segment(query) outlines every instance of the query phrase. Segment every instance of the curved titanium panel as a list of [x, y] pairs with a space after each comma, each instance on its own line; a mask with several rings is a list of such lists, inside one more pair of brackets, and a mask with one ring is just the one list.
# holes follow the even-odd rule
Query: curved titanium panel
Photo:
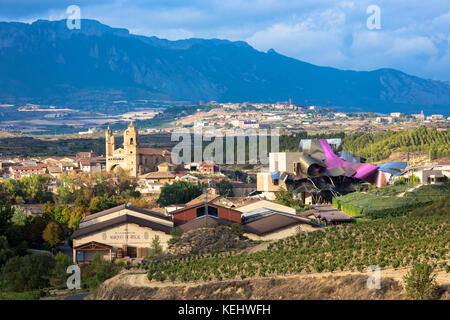
[[309, 176], [315, 177], [318, 176], [322, 175], [325, 171], [326, 169], [326, 165], [322, 162], [304, 154], [300, 156], [299, 161], [301, 168], [301, 172]]
[[[378, 166], [376, 166], [364, 163], [350, 163], [339, 158], [332, 150], [329, 144], [324, 139], [320, 139], [320, 143], [322, 147], [324, 153], [325, 159], [324, 161], [327, 167], [327, 170], [330, 170], [334, 168], [339, 166], [343, 167], [345, 171], [347, 176], [350, 176], [370, 182], [375, 184], [377, 176], [375, 174], [378, 170]], [[347, 175], [354, 171], [357, 171], [351, 175]]]

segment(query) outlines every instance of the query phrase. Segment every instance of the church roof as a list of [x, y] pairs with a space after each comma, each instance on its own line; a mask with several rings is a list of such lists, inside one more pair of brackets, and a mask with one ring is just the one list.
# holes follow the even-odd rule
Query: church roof
[[170, 152], [169, 151], [165, 149], [151, 148], [139, 148], [138, 151], [139, 154], [148, 155], [162, 155], [162, 156], [170, 154]]

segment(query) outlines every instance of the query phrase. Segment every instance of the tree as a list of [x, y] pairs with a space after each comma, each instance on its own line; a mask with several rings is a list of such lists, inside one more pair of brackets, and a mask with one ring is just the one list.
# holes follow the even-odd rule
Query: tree
[[40, 203], [53, 202], [53, 197], [52, 193], [48, 189], [50, 182], [50, 178], [40, 175], [33, 175], [29, 176], [22, 177], [20, 181], [26, 191], [25, 196], [26, 194], [26, 198], [27, 203]]
[[68, 227], [73, 230], [77, 230], [79, 226], [79, 224], [82, 219], [84, 215], [84, 211], [83, 208], [79, 207], [76, 207], [71, 211], [70, 216], [68, 223]]
[[0, 235], [3, 235], [11, 223], [11, 219], [13, 216], [13, 209], [9, 203], [4, 204], [0, 203]]
[[57, 222], [61, 224], [67, 224], [70, 218], [71, 211], [70, 210], [67, 206], [63, 205], [64, 206], [57, 206], [54, 211], [53, 215], [53, 219]]
[[109, 209], [118, 205], [117, 201], [114, 198], [105, 196], [98, 196], [93, 198], [90, 202], [88, 209], [89, 213], [94, 213]]
[[197, 197], [202, 194], [202, 186], [182, 180], [178, 180], [170, 184], [166, 183], [161, 189], [160, 195], [157, 201], [158, 204], [162, 206], [167, 206], [172, 204], [185, 203]]
[[6, 262], [2, 272], [2, 279], [5, 284], [10, 290], [19, 292], [27, 290], [39, 289], [47, 287], [49, 284], [49, 278], [55, 265], [55, 262], [53, 258], [50, 254], [42, 254], [36, 255], [19, 256], [13, 257]]
[[46, 227], [43, 232], [42, 236], [45, 241], [49, 243], [52, 247], [56, 247], [64, 238], [64, 233], [61, 227], [57, 222], [53, 221], [51, 221]]
[[43, 232], [47, 225], [43, 219], [37, 216], [31, 224], [30, 227], [28, 234], [28, 239], [33, 242], [40, 243], [42, 242], [43, 238], [42, 239]]
[[14, 256], [14, 252], [9, 246], [7, 238], [4, 236], [0, 236], [0, 270], [8, 260], [9, 259], [13, 256]]
[[426, 263], [420, 263], [422, 264], [417, 264], [405, 275], [403, 279], [405, 286], [406, 291], [409, 298], [417, 300], [432, 299], [436, 298], [436, 294], [437, 284], [435, 279], [436, 275], [432, 273], [434, 271], [432, 267]]
[[220, 195], [227, 197], [232, 197], [234, 196], [233, 187], [230, 181], [225, 179], [222, 180], [216, 184], [216, 186], [218, 189]]
[[278, 191], [276, 192], [275, 193], [276, 200], [279, 204], [287, 206], [294, 208], [298, 211], [302, 209], [304, 205], [302, 200], [293, 197], [293, 194], [291, 190], [287, 190], [283, 188], [280, 187]]
[[61, 252], [58, 252], [55, 256], [55, 264], [53, 276], [51, 280], [50, 279], [50, 284], [54, 286], [57, 286], [64, 283], [66, 280], [68, 275], [67, 274], [67, 267], [72, 264], [71, 258]]
[[14, 211], [11, 220], [11, 222], [16, 225], [24, 226], [27, 219], [26, 213], [19, 207], [15, 206], [13, 210]]
[[151, 248], [153, 254], [158, 254], [162, 253], [162, 247], [160, 241], [160, 239], [158, 235], [155, 235], [152, 241]]
[[177, 228], [173, 228], [171, 231], [171, 240], [170, 238], [169, 243], [174, 243], [178, 241], [181, 237], [182, 233], [181, 229]]
[[74, 201], [75, 200], [73, 183], [67, 176], [63, 176], [61, 179], [61, 185], [58, 187], [57, 192], [57, 197], [58, 203], [70, 203]]

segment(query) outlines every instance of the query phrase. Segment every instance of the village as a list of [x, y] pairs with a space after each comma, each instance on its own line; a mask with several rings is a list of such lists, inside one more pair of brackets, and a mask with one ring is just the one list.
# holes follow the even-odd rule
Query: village
[[[1, 166], [3, 180], [16, 180], [36, 175], [48, 178], [48, 190], [55, 199], [67, 182], [64, 177], [89, 176], [100, 180], [103, 173], [117, 175], [124, 174], [134, 182], [131, 192], [137, 192], [139, 199], [148, 199], [135, 206], [132, 201], [114, 206], [115, 202], [107, 205], [105, 211], [97, 209], [79, 212], [79, 220], [72, 229], [70, 239], [73, 243], [70, 258], [75, 263], [90, 263], [96, 254], [109, 261], [124, 261], [136, 265], [146, 257], [152, 254], [152, 240], [157, 238], [163, 251], [168, 248], [174, 231], [184, 233], [206, 227], [221, 226], [239, 229], [244, 237], [257, 241], [273, 241], [335, 225], [355, 223], [355, 215], [337, 203], [336, 198], [356, 191], [393, 185], [400, 181], [406, 184], [413, 184], [412, 190], [424, 185], [444, 184], [450, 173], [450, 164], [446, 163], [408, 168], [408, 162], [392, 162], [377, 166], [362, 162], [359, 158], [342, 149], [341, 139], [302, 139], [297, 152], [270, 152], [268, 165], [253, 173], [230, 176], [221, 172], [221, 166], [212, 161], [191, 162], [173, 165], [171, 151], [163, 149], [140, 147], [138, 128], [131, 122], [123, 134], [124, 145], [116, 148], [113, 131], [108, 128], [105, 132], [106, 155], [96, 155], [91, 152], [80, 152], [74, 157], [42, 157], [2, 159]], [[165, 187], [180, 185], [179, 194], [183, 184], [195, 186], [198, 190], [184, 203], [173, 202], [181, 197], [161, 201]], [[19, 203], [15, 205], [28, 217], [40, 217], [46, 209], [46, 203]], [[70, 203], [55, 204], [73, 207]]]

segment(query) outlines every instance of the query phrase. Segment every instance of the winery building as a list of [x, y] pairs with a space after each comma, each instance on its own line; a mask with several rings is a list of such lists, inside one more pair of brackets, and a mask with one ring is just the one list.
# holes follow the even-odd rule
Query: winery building
[[121, 258], [127, 256], [131, 258], [143, 258], [149, 254], [152, 241], [157, 235], [164, 250], [167, 246], [167, 241], [171, 238], [170, 233], [173, 227], [173, 223], [171, 217], [167, 217], [152, 211], [132, 206], [127, 204], [116, 207], [85, 217], [81, 222], [78, 230], [73, 233], [71, 237], [73, 241], [73, 261], [76, 263], [83, 263], [92, 261], [94, 254], [98, 252], [103, 260], [113, 261], [116, 258]]
[[204, 227], [221, 226], [231, 227], [236, 224], [241, 224], [244, 235], [253, 240], [270, 240], [279, 239], [299, 233], [311, 231], [320, 227], [307, 219], [298, 217], [286, 210], [285, 206], [278, 205], [271, 202], [265, 202], [244, 206], [240, 208], [232, 208], [220, 205], [211, 201], [192, 201], [176, 210], [170, 211], [168, 216], [146, 209], [135, 207], [129, 204], [119, 206], [87, 216], [80, 223], [79, 229], [74, 232], [71, 237], [73, 241], [73, 263], [87, 263], [92, 261], [95, 254], [99, 253], [103, 260], [111, 261], [125, 257], [134, 258], [144, 258], [150, 254], [153, 239], [157, 236], [164, 251], [168, 246], [168, 242], [171, 238], [171, 232], [174, 227], [180, 229], [183, 233]]

